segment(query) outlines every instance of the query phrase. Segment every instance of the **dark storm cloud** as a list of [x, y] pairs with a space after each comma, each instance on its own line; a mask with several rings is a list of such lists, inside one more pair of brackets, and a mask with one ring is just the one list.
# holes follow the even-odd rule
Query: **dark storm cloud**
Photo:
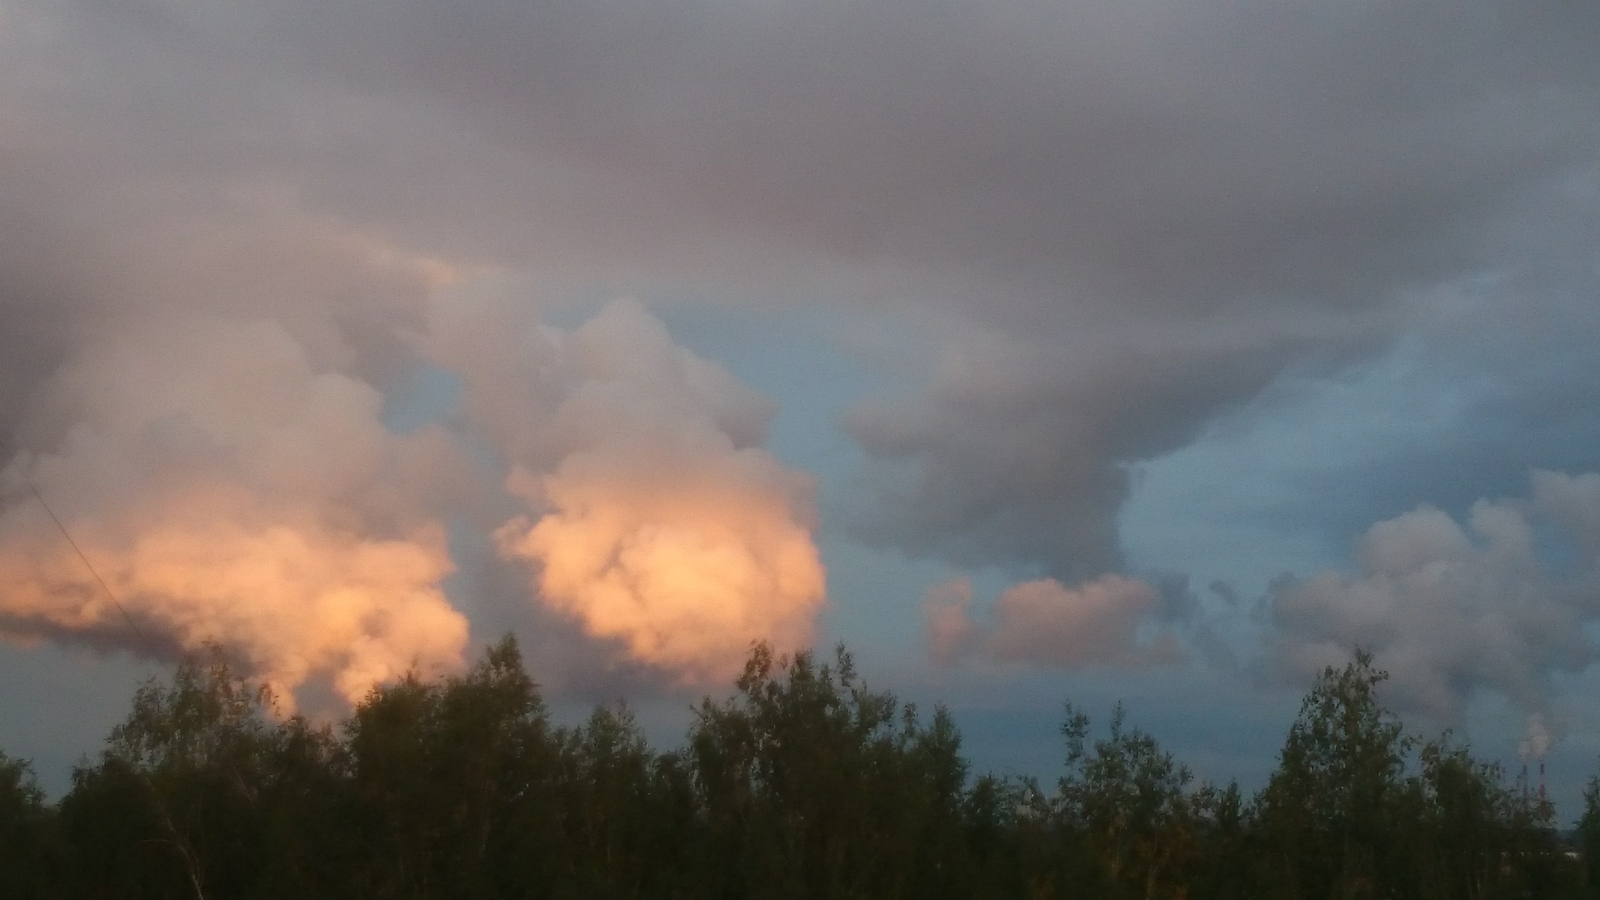
[[[331, 122], [330, 90], [362, 97], [331, 146], [310, 141], [296, 175], [354, 214], [462, 217], [494, 191], [591, 214], [610, 205], [724, 232], [748, 229], [822, 253], [920, 266], [973, 266], [1024, 279], [1026, 298], [1096, 298], [1193, 304], [1335, 296], [1371, 302], [1367, 292], [1481, 263], [1481, 232], [1507, 204], [1592, 158], [1593, 126], [1582, 113], [1594, 95], [1594, 14], [1577, 5], [1378, 6], [1105, 4], [465, 3], [276, 3], [223, 12], [200, 4], [132, 4], [84, 28], [106, 48], [99, 61], [146, 83], [133, 97], [168, 114], [163, 126], [214, 129], [218, 121]], [[416, 127], [392, 147], [360, 145], [407, 120]], [[293, 128], [276, 137], [234, 135], [236, 147], [292, 144]], [[442, 151], [425, 179], [395, 179]], [[450, 183], [464, 189], [454, 204], [430, 191]], [[544, 211], [522, 211], [524, 237]], [[650, 236], [652, 242], [692, 241], [704, 235]], [[443, 132], [447, 124], [474, 134], [479, 143]]]
[[[1115, 513], [1129, 489], [1124, 465], [1180, 447], [1217, 413], [1253, 396], [1289, 365], [1337, 365], [1414, 327], [1440, 284], [1500, 271], [1571, 293], [1593, 292], [1600, 120], [1600, 11], [1583, 3], [1199, 3], [365, 2], [273, 3], [8, 4], [0, 34], [13, 50], [5, 121], [27, 121], [48, 149], [5, 138], [7, 183], [39, 184], [24, 201], [0, 197], [0, 228], [72, 232], [50, 243], [54, 258], [89, 262], [93, 284], [34, 260], [1, 260], [0, 289], [53, 299], [37, 328], [55, 335], [56, 306], [117, 305], [111, 273], [139, 272], [139, 309], [179, 294], [238, 297], [238, 305], [316, 296], [334, 343], [383, 361], [387, 319], [411, 314], [362, 297], [425, 294], [425, 273], [374, 264], [367, 240], [465, 264], [500, 264], [567, 281], [631, 285], [682, 281], [754, 295], [796, 276], [906, 319], [918, 308], [932, 350], [911, 401], [863, 405], [849, 424], [871, 456], [898, 474], [864, 527], [878, 540], [966, 561], [1012, 560], [1073, 577], [1116, 565]], [[0, 389], [20, 396], [51, 356], [8, 357]], [[1517, 294], [1495, 294], [1472, 327], [1501, 328]], [[1566, 311], [1512, 328], [1563, 331]], [[202, 251], [173, 272], [173, 248]]]
[[948, 353], [919, 401], [861, 406], [850, 421], [851, 430], [873, 457], [886, 462], [874, 475], [892, 487], [864, 524], [868, 536], [972, 564], [1000, 561], [1047, 566], [1052, 575], [1077, 581], [1119, 566], [1115, 517], [1129, 486], [1129, 473], [1119, 462], [1144, 458], [1186, 442], [1225, 402], [1254, 393], [1289, 359], [1315, 345], [1312, 336], [1276, 335], [1259, 347], [1241, 335], [1165, 334], [1153, 327], [1136, 336], [1049, 336], [1034, 340], [969, 334]]
[[[565, 239], [551, 230], [569, 229], [590, 247], [704, 253], [708, 238], [750, 234], [810, 255], [1004, 279], [1005, 288], [954, 302], [1027, 318], [1057, 318], [1063, 305], [1213, 313], [1234, 306], [1328, 303], [1384, 306], [1392, 291], [1505, 261], [1502, 227], [1513, 208], [1559, 190], [1564, 173], [1593, 164], [1594, 14], [1577, 5], [1407, 5], [1159, 4], [467, 3], [270, 4], [246, 18], [167, 16], [142, 25], [178, 54], [207, 40], [238, 51], [271, 74], [299, 66], [373, 101], [362, 113], [381, 121], [377, 97], [436, 127], [393, 146], [322, 155], [306, 177], [346, 214], [410, 220], [439, 240], [456, 227], [506, 254]], [[496, 240], [472, 223], [477, 209], [513, 233]], [[454, 127], [477, 137], [462, 147], [436, 129]]]

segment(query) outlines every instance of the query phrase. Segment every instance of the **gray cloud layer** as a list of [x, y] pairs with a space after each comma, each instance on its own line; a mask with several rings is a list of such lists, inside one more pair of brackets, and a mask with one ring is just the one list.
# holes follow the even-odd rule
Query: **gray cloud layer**
[[[1559, 334], [1591, 321], [1600, 216], [1600, 11], [1587, 3], [1073, 3], [497, 2], [217, 3], [141, 0], [112, 4], [12, 0], [0, 17], [0, 297], [0, 452], [35, 443], [52, 425], [32, 397], [64, 352], [96, 333], [194, 306], [273, 312], [317, 360], [330, 359], [381, 386], [412, 359], [394, 335], [416, 324], [441, 267], [506, 266], [557, 284], [693, 285], [752, 297], [800, 286], [912, 320], [929, 350], [910, 395], [862, 405], [848, 426], [886, 473], [884, 495], [863, 503], [862, 532], [883, 543], [967, 562], [1007, 561], [1076, 580], [1117, 566], [1114, 516], [1129, 488], [1123, 465], [1179, 447], [1218, 413], [1255, 395], [1287, 367], [1336, 366], [1421, 327], [1464, 279], [1500, 277], [1465, 327]], [[1564, 373], [1590, 369], [1588, 350], [1569, 346], [1550, 366]], [[1517, 316], [1532, 293], [1543, 318]]]

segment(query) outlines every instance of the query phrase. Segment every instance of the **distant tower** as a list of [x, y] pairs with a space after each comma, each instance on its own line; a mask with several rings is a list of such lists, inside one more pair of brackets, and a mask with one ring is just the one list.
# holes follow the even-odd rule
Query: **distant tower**
[[1530, 758], [1537, 762], [1538, 774], [1537, 802], [1541, 811], [1548, 810], [1548, 799], [1546, 781], [1545, 758], [1557, 738], [1552, 725], [1541, 712], [1534, 712], [1528, 716], [1525, 732], [1517, 751], [1522, 764], [1522, 788], [1525, 811], [1529, 806], [1531, 787], [1528, 777], [1528, 766]]

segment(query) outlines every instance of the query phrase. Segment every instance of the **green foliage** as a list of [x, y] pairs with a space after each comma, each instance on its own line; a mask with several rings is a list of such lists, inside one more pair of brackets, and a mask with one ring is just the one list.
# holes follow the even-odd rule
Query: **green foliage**
[[54, 821], [28, 763], [0, 752], [0, 896], [22, 900], [53, 896], [51, 873], [48, 867]]
[[1327, 668], [1307, 697], [1283, 747], [1279, 767], [1257, 801], [1255, 828], [1264, 852], [1254, 874], [1260, 887], [1279, 897], [1306, 898], [1415, 897], [1422, 898], [1567, 897], [1575, 873], [1558, 845], [1548, 805], [1521, 803], [1507, 787], [1499, 766], [1475, 761], [1467, 748], [1450, 745], [1449, 738], [1423, 743], [1406, 734], [1401, 724], [1380, 702], [1377, 691], [1387, 674], [1373, 667], [1370, 655], [1359, 653], [1345, 668]]
[[1586, 786], [1583, 796], [1583, 811], [1577, 823], [1577, 832], [1579, 847], [1583, 862], [1583, 874], [1587, 897], [1600, 897], [1600, 778], [1591, 777]]
[[1081, 834], [1087, 854], [1085, 879], [1095, 886], [1094, 893], [1102, 897], [1184, 897], [1187, 869], [1196, 851], [1195, 832], [1199, 816], [1198, 801], [1187, 792], [1193, 776], [1145, 732], [1124, 728], [1125, 714], [1120, 704], [1113, 710], [1107, 738], [1089, 743], [1089, 718], [1067, 703], [1063, 732], [1067, 749], [1067, 773], [1060, 781], [1060, 810], [1068, 830]]
[[1477, 763], [1465, 747], [1452, 747], [1440, 741], [1425, 745], [1420, 753], [1421, 772], [1415, 784], [1420, 805], [1408, 830], [1413, 837], [1412, 854], [1416, 862], [1418, 891], [1422, 896], [1453, 897], [1482, 897], [1490, 894], [1502, 879], [1507, 848], [1515, 846], [1517, 834], [1531, 823], [1524, 818], [1520, 805], [1504, 784], [1499, 765]]
[[367, 897], [496, 897], [525, 884], [547, 878], [554, 827], [548, 810], [554, 764], [545, 708], [536, 686], [524, 669], [515, 641], [508, 636], [467, 674], [428, 684], [412, 674], [394, 685], [374, 689], [347, 722], [344, 754], [359, 880], [350, 889]]
[[776, 659], [768, 646], [755, 646], [732, 699], [720, 704], [704, 701], [690, 735], [690, 758], [708, 827], [709, 875], [722, 895], [809, 898], [963, 896], [962, 855], [950, 851], [963, 840], [962, 805], [967, 763], [959, 756], [959, 735], [943, 709], [925, 726], [912, 705], [899, 705], [892, 694], [872, 692], [858, 680], [851, 657], [840, 647], [832, 665], [818, 665], [809, 653]]
[[1576, 830], [1577, 862], [1560, 845], [1548, 805], [1525, 803], [1506, 786], [1503, 772], [1449, 741], [1418, 742], [1379, 702], [1382, 674], [1366, 655], [1322, 675], [1305, 699], [1265, 790], [1248, 803], [1236, 785], [1204, 785], [1117, 707], [1101, 733], [1070, 703], [1062, 727], [1066, 763], [1052, 793], [1030, 778], [970, 775], [955, 725], [942, 708], [930, 717], [863, 683], [842, 647], [829, 662], [755, 646], [731, 697], [701, 702], [682, 751], [652, 750], [626, 706], [601, 706], [578, 728], [554, 728], [514, 641], [507, 637], [462, 675], [430, 680], [413, 675], [373, 690], [337, 728], [277, 714], [270, 691], [236, 673], [219, 655], [184, 661], [167, 682], [144, 684], [97, 760], [76, 770], [71, 791], [56, 805], [46, 803], [25, 763], [0, 754], [0, 896], [114, 898], [628, 898], [1142, 898], [1552, 898], [1600, 895], [1600, 781], [1591, 782]]
[[1280, 765], [1257, 803], [1272, 860], [1270, 882], [1278, 896], [1354, 898], [1383, 895], [1395, 880], [1391, 865], [1399, 840], [1394, 815], [1403, 787], [1404, 767], [1412, 745], [1399, 722], [1378, 702], [1376, 690], [1387, 674], [1374, 668], [1369, 654], [1360, 653], [1342, 670], [1327, 669], [1305, 699], [1280, 755]]
[[241, 896], [265, 867], [262, 796], [270, 779], [275, 729], [267, 723], [272, 700], [268, 690], [237, 675], [219, 653], [206, 660], [188, 658], [178, 667], [169, 686], [150, 682], [137, 691], [129, 717], [114, 729], [98, 765], [76, 770], [73, 790], [62, 806], [64, 836], [87, 866], [74, 866], [70, 877], [85, 896], [183, 896], [199, 898], [218, 893]]
[[692, 846], [698, 808], [690, 774], [678, 754], [653, 754], [627, 707], [597, 707], [583, 727], [560, 734], [560, 791], [562, 864], [557, 895], [576, 898], [632, 898], [693, 896]]

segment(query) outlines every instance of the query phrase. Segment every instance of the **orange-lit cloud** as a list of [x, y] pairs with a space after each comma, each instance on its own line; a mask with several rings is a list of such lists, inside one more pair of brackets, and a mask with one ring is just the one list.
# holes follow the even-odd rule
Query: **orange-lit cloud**
[[926, 637], [935, 660], [947, 664], [973, 654], [1008, 663], [1023, 663], [1066, 668], [1094, 665], [1135, 665], [1173, 660], [1179, 652], [1170, 635], [1149, 643], [1140, 641], [1139, 627], [1158, 605], [1158, 592], [1144, 581], [1111, 574], [1070, 588], [1055, 579], [1041, 579], [1011, 586], [997, 598], [990, 623], [980, 623], [971, 616], [972, 586], [963, 578], [933, 588], [924, 602]]
[[[453, 568], [441, 519], [452, 508], [495, 530], [501, 554], [529, 567], [529, 591], [543, 606], [569, 617], [598, 642], [686, 683], [720, 679], [734, 674], [753, 640], [791, 648], [807, 644], [825, 597], [825, 574], [814, 544], [811, 477], [783, 465], [763, 447], [771, 402], [674, 342], [662, 324], [637, 304], [621, 300], [571, 332], [539, 325], [525, 303], [440, 303], [421, 344], [437, 366], [460, 374], [464, 387], [457, 426], [481, 454], [439, 426], [399, 435], [383, 425], [384, 398], [376, 389], [275, 321], [248, 322], [199, 314], [163, 317], [138, 328], [82, 342], [38, 395], [26, 446], [4, 467], [0, 508], [0, 635], [118, 647], [160, 656], [218, 643], [292, 703], [301, 686], [326, 685], [349, 700], [415, 666], [431, 671], [460, 665], [469, 623], [445, 595], [441, 582]], [[510, 476], [467, 509], [450, 486], [468, 470], [492, 471], [500, 461]], [[84, 563], [30, 487], [36, 486], [89, 559]]]
[[636, 303], [620, 300], [571, 333], [526, 328], [522, 354], [503, 354], [504, 343], [485, 333], [482, 323], [494, 321], [493, 309], [466, 317], [459, 308], [435, 327], [448, 364], [465, 374], [469, 414], [485, 424], [514, 466], [507, 485], [528, 511], [497, 531], [502, 553], [531, 563], [533, 590], [545, 604], [575, 618], [591, 636], [616, 642], [632, 659], [670, 671], [682, 681], [704, 682], [734, 675], [753, 640], [769, 640], [785, 648], [807, 644], [825, 597], [825, 573], [813, 540], [812, 479], [783, 465], [762, 447], [772, 405], [720, 368], [674, 343], [663, 326]]
[[[278, 689], [287, 705], [296, 687], [322, 680], [350, 700], [415, 665], [425, 669], [458, 666], [467, 638], [467, 621], [446, 601], [439, 584], [451, 568], [442, 528], [410, 508], [408, 472], [432, 469], [430, 457], [445, 452], [436, 433], [397, 438], [380, 423], [381, 397], [367, 384], [340, 373], [317, 371], [296, 341], [277, 325], [196, 318], [92, 344], [57, 373], [39, 438], [53, 449], [19, 455], [5, 470], [8, 497], [0, 519], [0, 629], [13, 637], [49, 637], [163, 653], [217, 643]], [[36, 484], [90, 562], [80, 559], [25, 483]], [[91, 565], [125, 609], [119, 610], [96, 581]]]
[[499, 532], [506, 552], [538, 562], [538, 593], [551, 605], [577, 617], [591, 634], [620, 641], [634, 659], [671, 669], [694, 681], [722, 678], [736, 671], [752, 640], [765, 639], [785, 647], [803, 646], [810, 640], [812, 621], [824, 595], [823, 570], [808, 527], [797, 514], [809, 484], [761, 451], [729, 451], [708, 460], [681, 459], [678, 466], [640, 465], [604, 452], [576, 455], [543, 482], [543, 496], [555, 509], [534, 522], [518, 518]]

